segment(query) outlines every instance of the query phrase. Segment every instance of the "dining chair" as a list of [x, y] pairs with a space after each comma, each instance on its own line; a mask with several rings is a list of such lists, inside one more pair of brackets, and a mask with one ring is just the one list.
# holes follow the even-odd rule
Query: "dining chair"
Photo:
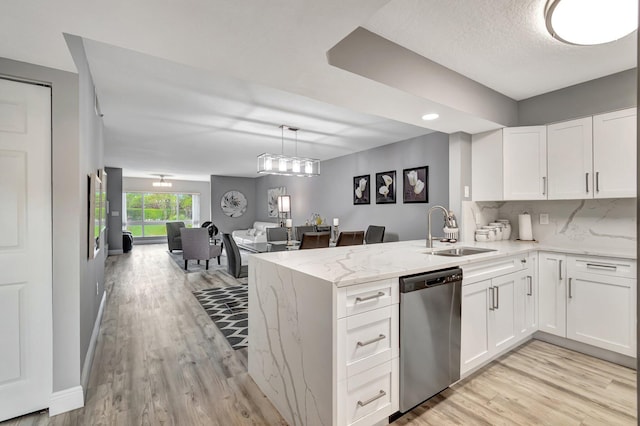
[[220, 257], [222, 250], [221, 246], [210, 244], [209, 233], [206, 228], [185, 228], [180, 228], [182, 247], [182, 251], [184, 262], [184, 269], [187, 270], [189, 260], [197, 260], [199, 264], [201, 260], [206, 260], [206, 269], [208, 270], [210, 258], [217, 257], [219, 265], [220, 263]]
[[173, 250], [182, 250], [182, 246], [180, 230], [185, 227], [184, 222], [165, 222], [166, 229], [168, 246], [170, 252], [173, 252]]
[[295, 229], [295, 238], [296, 240], [301, 241], [302, 239], [302, 235], [307, 232], [317, 232], [316, 226], [314, 225], [306, 225], [302, 226], [296, 226]]
[[385, 231], [385, 227], [383, 226], [370, 225], [367, 229], [365, 236], [365, 240], [366, 244], [382, 243], [384, 238]]
[[302, 250], [303, 249], [324, 248], [329, 247], [330, 237], [330, 232], [303, 232], [299, 249]]
[[247, 265], [242, 265], [241, 256], [240, 251], [233, 237], [228, 233], [222, 233], [223, 241], [223, 245], [225, 249], [227, 260], [227, 268], [229, 273], [236, 278], [247, 277], [248, 275], [248, 269]]
[[285, 227], [268, 227], [270, 228], [266, 228], [266, 235], [267, 241], [286, 241], [287, 239], [287, 228]]
[[345, 246], [358, 245], [362, 245], [364, 241], [364, 231], [344, 231], [339, 234], [336, 244], [336, 246]]

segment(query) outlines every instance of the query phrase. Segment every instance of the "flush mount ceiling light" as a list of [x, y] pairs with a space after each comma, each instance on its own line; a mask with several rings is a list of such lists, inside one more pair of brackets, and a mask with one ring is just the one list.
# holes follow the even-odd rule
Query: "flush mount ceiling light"
[[[281, 154], [277, 154], [263, 153], [257, 157], [257, 172], [263, 174], [269, 174], [291, 176], [309, 177], [318, 176], [320, 173], [320, 161], [316, 159], [297, 156], [297, 131], [300, 129], [291, 127], [284, 125], [280, 125], [281, 131], [282, 150]], [[295, 133], [295, 156], [289, 156], [284, 154], [284, 130], [286, 129]]]
[[553, 37], [565, 43], [579, 45], [593, 45], [611, 42], [621, 38], [636, 30], [638, 26], [638, 0], [548, 0], [545, 9], [545, 15], [546, 27]]
[[428, 121], [434, 120], [438, 118], [439, 118], [439, 114], [435, 113], [429, 113], [422, 116], [422, 118], [423, 120]]
[[167, 182], [164, 180], [164, 176], [166, 175], [157, 175], [160, 177], [160, 181], [154, 181], [152, 184], [152, 186], [157, 187], [172, 187], [172, 183], [171, 182]]

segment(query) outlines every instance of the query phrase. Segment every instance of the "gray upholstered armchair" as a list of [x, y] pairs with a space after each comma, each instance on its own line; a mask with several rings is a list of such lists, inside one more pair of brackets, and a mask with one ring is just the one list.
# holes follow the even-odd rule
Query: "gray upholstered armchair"
[[209, 233], [206, 228], [180, 228], [183, 258], [185, 263], [185, 271], [188, 265], [188, 260], [197, 260], [198, 263], [202, 260], [206, 261], [206, 269], [208, 270], [210, 258], [218, 257], [218, 264], [220, 264], [220, 256], [223, 248], [219, 245], [210, 244]]
[[182, 242], [180, 233], [180, 229], [185, 227], [184, 222], [166, 222], [166, 226], [168, 245], [169, 251], [171, 252], [174, 250], [182, 250]]

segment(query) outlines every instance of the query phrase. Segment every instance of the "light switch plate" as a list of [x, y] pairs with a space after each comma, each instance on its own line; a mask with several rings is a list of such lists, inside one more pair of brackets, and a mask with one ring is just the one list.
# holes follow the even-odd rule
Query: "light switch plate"
[[549, 214], [543, 213], [541, 213], [540, 216], [539, 221], [541, 225], [545, 225], [549, 224]]
[[470, 192], [469, 186], [465, 185], [464, 188], [464, 196], [465, 198], [469, 198]]

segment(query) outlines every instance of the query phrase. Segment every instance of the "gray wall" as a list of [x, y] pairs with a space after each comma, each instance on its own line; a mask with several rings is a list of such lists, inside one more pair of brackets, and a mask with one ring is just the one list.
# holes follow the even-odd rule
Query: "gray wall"
[[635, 106], [637, 105], [637, 97], [636, 78], [637, 68], [628, 70], [537, 96], [518, 102], [518, 122], [520, 126], [531, 125], [540, 125], [592, 115]]
[[327, 54], [329, 64], [412, 94], [489, 121], [509, 126], [517, 124], [517, 106], [516, 101], [473, 80], [424, 57], [379, 35], [359, 27], [330, 49]]
[[108, 244], [109, 254], [121, 254], [123, 248], [122, 239], [122, 168], [106, 167], [107, 177], [108, 181], [107, 188], [107, 198], [109, 205], [107, 228], [108, 234]]
[[[230, 177], [212, 175], [210, 183], [211, 193], [211, 219], [221, 232], [230, 232], [237, 229], [247, 229], [251, 228], [253, 223], [256, 219], [256, 178]], [[245, 196], [247, 200], [247, 210], [242, 216], [235, 218], [228, 217], [223, 212], [220, 206], [221, 197], [229, 190], [236, 190], [242, 192]]]
[[[429, 207], [435, 204], [449, 206], [449, 136], [442, 133], [433, 133], [428, 135], [321, 162], [321, 176], [313, 178], [301, 178], [277, 176], [267, 176], [259, 178], [256, 186], [258, 211], [257, 219], [275, 221], [267, 217], [266, 194], [268, 188], [282, 186], [287, 187], [287, 193], [291, 195], [293, 226], [303, 224], [314, 213], [319, 213], [330, 225], [334, 217], [340, 218], [340, 230], [365, 230], [369, 224], [386, 226], [386, 241], [420, 239], [426, 236], [426, 213]], [[396, 204], [375, 204], [375, 189], [371, 188], [371, 205], [353, 205], [353, 176], [370, 174], [373, 182], [376, 172], [395, 170], [397, 183], [396, 194]], [[429, 204], [402, 204], [402, 172], [404, 168], [420, 167], [425, 165], [429, 166]], [[442, 228], [442, 222], [438, 216], [433, 229]]]
[[[463, 218], [462, 211], [462, 201], [471, 200], [472, 192], [471, 165], [471, 135], [460, 132], [449, 135], [449, 193], [450, 209], [454, 211], [461, 227]], [[468, 186], [468, 196], [465, 196], [464, 190]]]
[[[80, 170], [81, 194], [86, 194], [88, 190], [87, 175], [104, 167], [103, 157], [104, 147], [103, 136], [104, 132], [102, 118], [97, 115], [95, 109], [94, 86], [86, 57], [82, 40], [75, 36], [65, 36], [66, 40], [79, 74], [79, 94]], [[94, 259], [88, 259], [86, 249], [80, 253], [80, 364], [81, 372], [86, 362], [90, 368], [92, 360], [87, 358], [88, 351], [92, 334], [99, 310], [104, 291], [104, 266], [107, 255], [106, 244], [107, 236], [104, 232], [101, 236], [100, 250]], [[81, 238], [81, 247], [87, 247], [88, 233], [87, 218], [83, 217], [80, 234]], [[88, 385], [88, 367], [81, 378], [84, 385]], [[82, 199], [81, 209], [84, 214], [86, 202], [86, 195]]]
[[87, 242], [81, 240], [80, 232], [82, 227], [86, 227], [86, 198], [81, 195], [81, 177], [79, 151], [79, 118], [78, 75], [71, 73], [21, 62], [0, 58], [0, 74], [48, 83], [52, 85], [52, 184], [53, 260], [53, 302], [53, 391], [58, 391], [80, 385], [80, 341], [79, 337], [80, 319], [79, 287], [80, 283], [80, 259], [86, 254]]

